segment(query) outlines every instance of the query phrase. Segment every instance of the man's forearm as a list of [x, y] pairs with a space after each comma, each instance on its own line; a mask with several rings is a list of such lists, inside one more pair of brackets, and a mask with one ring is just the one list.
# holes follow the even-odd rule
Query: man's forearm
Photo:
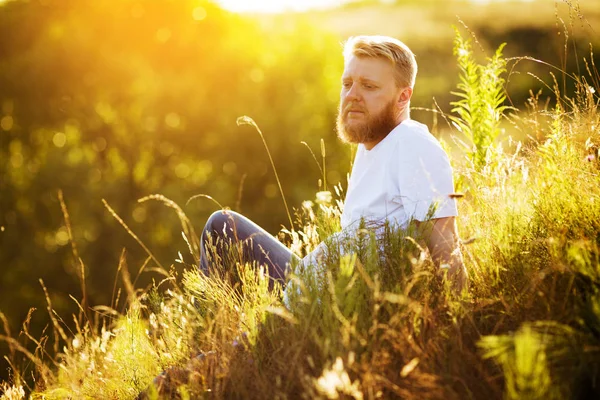
[[433, 262], [447, 273], [447, 277], [451, 283], [454, 290], [458, 293], [467, 288], [468, 282], [468, 278], [460, 249], [458, 235], [454, 217], [435, 219], [427, 243]]
[[446, 273], [447, 279], [449, 279], [454, 290], [459, 294], [463, 289], [468, 287], [468, 280], [460, 249], [457, 244], [453, 250], [448, 249], [442, 252], [438, 252], [438, 254], [432, 254], [432, 258], [435, 264], [437, 265]]

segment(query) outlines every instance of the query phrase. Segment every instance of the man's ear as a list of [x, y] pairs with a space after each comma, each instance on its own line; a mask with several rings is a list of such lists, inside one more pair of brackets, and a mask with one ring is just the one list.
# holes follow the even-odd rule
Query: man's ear
[[409, 87], [404, 87], [401, 91], [398, 97], [398, 104], [400, 107], [404, 107], [410, 100], [412, 96], [413, 90], [413, 89]]

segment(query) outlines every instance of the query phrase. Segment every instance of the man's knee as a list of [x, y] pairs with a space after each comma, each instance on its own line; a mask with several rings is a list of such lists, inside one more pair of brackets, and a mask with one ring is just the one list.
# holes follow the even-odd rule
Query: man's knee
[[225, 230], [231, 229], [234, 225], [237, 214], [233, 211], [229, 210], [219, 210], [211, 214], [207, 221], [204, 229], [204, 233], [210, 233], [214, 232], [221, 233]]

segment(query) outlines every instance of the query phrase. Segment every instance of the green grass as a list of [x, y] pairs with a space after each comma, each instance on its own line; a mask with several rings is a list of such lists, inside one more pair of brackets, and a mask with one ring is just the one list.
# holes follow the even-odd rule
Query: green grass
[[[326, 268], [316, 275], [297, 269], [291, 281], [300, 289], [290, 297], [290, 310], [282, 306], [279, 288], [270, 293], [262, 268], [237, 262], [235, 247], [227, 265], [215, 266], [222, 272], [208, 279], [190, 264], [182, 278], [164, 274], [170, 290], [161, 281], [149, 292], [137, 293], [124, 272], [130, 307], [122, 316], [109, 308], [97, 309], [110, 315], [82, 321], [76, 332], [64, 333], [65, 322], [53, 315], [60, 353], [55, 357], [45, 353], [50, 339], [40, 338], [36, 352], [25, 354], [36, 367], [32, 398], [47, 399], [77, 398], [134, 399], [147, 387], [146, 398], [286, 398], [521, 399], [595, 398], [600, 394], [600, 168], [598, 149], [600, 120], [597, 70], [591, 65], [586, 78], [573, 76], [578, 91], [570, 96], [553, 87], [557, 106], [549, 110], [531, 99], [531, 110], [506, 116], [520, 135], [530, 134], [528, 142], [514, 144], [509, 133], [498, 133], [494, 120], [466, 139], [477, 151], [455, 152], [452, 160], [459, 188], [465, 195], [459, 205], [463, 255], [471, 279], [468, 293], [454, 294], [420, 245], [419, 232], [387, 231], [383, 259], [377, 256], [378, 243], [368, 234], [354, 246], [356, 256], [340, 257], [332, 254]], [[337, 188], [333, 201], [322, 194], [296, 211], [296, 227], [288, 235], [292, 249], [302, 256], [337, 227], [343, 193]], [[476, 90], [477, 80], [463, 79], [458, 91], [480, 102], [478, 108], [504, 113], [497, 92], [487, 98]], [[158, 196], [179, 214], [193, 259], [197, 259], [198, 239], [179, 207]], [[20, 399], [25, 380], [16, 370], [12, 382], [1, 387], [2, 399]], [[464, 107], [454, 118], [466, 127], [475, 110]], [[166, 368], [166, 376], [158, 388], [150, 386], [154, 377]], [[15, 352], [14, 365], [21, 350], [17, 341], [4, 337]]]

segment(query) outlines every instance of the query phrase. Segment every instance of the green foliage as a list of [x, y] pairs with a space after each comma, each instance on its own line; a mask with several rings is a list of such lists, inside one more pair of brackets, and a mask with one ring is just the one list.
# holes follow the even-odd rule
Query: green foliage
[[[119, 280], [114, 295], [112, 289], [122, 249], [127, 247], [126, 260], [133, 272], [144, 269], [136, 284], [146, 288], [162, 275], [155, 273], [156, 261], [145, 262], [147, 255], [102, 205], [103, 198], [151, 250], [160, 264], [170, 266], [174, 249], [181, 250], [195, 244], [184, 241], [172, 210], [152, 201], [137, 202], [157, 192], [176, 201], [190, 218], [186, 233], [202, 228], [202, 223], [218, 206], [200, 197], [186, 203], [194, 194], [207, 193], [224, 205], [242, 211], [274, 233], [285, 215], [269, 163], [255, 132], [235, 125], [238, 115], [251, 115], [261, 126], [282, 180], [295, 183], [284, 188], [288, 202], [298, 204], [312, 193], [317, 178], [298, 168], [309, 158], [299, 141], [317, 144], [324, 132], [332, 132], [338, 94], [338, 77], [342, 60], [338, 38], [299, 19], [289, 23], [268, 25], [224, 11], [211, 1], [127, 0], [112, 4], [89, 1], [11, 1], [0, 4], [0, 29], [2, 61], [0, 68], [0, 209], [0, 308], [14, 329], [25, 319], [30, 306], [43, 311], [45, 300], [37, 279], [47, 282], [56, 310], [63, 316], [79, 312], [76, 304], [68, 299], [68, 293], [81, 300], [81, 279], [85, 279], [87, 305], [108, 304], [121, 311], [125, 303], [113, 304], [122, 285]], [[328, 167], [328, 173], [338, 182], [350, 158], [331, 134], [324, 139], [339, 155]], [[77, 254], [73, 253], [57, 193], [63, 191]], [[50, 318], [39, 311], [31, 318], [31, 333], [39, 337]], [[0, 376], [4, 377], [8, 364], [0, 357]], [[186, 254], [186, 262], [192, 264], [195, 256]], [[86, 267], [82, 276], [78, 256]], [[180, 264], [174, 265], [175, 272], [181, 276]]]
[[493, 359], [502, 366], [506, 382], [506, 399], [554, 399], [573, 398], [580, 394], [581, 376], [585, 374], [584, 368], [597, 364], [585, 350], [585, 344], [591, 339], [587, 335], [569, 326], [549, 321], [538, 321], [533, 323], [525, 323], [514, 334], [498, 336], [487, 336], [482, 338], [478, 345], [484, 350], [483, 357]]
[[103, 329], [97, 334], [88, 331], [77, 334], [64, 350], [61, 362], [62, 367], [58, 371], [55, 384], [41, 395], [33, 395], [32, 398], [61, 399], [67, 396], [81, 398], [106, 398], [135, 399], [138, 393], [146, 387], [148, 382], [160, 372], [158, 348], [148, 335], [149, 322], [141, 318], [138, 306], [134, 306], [127, 315], [120, 318], [110, 330]]
[[468, 148], [468, 153], [476, 168], [481, 169], [487, 162], [488, 150], [494, 143], [500, 133], [500, 122], [504, 112], [508, 107], [504, 105], [505, 100], [504, 81], [502, 76], [506, 71], [506, 61], [502, 56], [503, 44], [497, 49], [493, 57], [487, 59], [487, 64], [479, 64], [475, 61], [470, 40], [464, 40], [457, 29], [454, 44], [454, 54], [457, 58], [460, 71], [458, 90], [451, 93], [461, 98], [451, 103], [454, 107], [451, 111], [458, 115], [450, 117], [454, 125], [469, 140], [471, 148]]
[[186, 271], [184, 278], [184, 285], [186, 289], [196, 300], [201, 313], [208, 318], [214, 318], [220, 313], [225, 313], [228, 318], [237, 318], [239, 330], [237, 340], [247, 340], [251, 345], [255, 345], [260, 326], [265, 322], [267, 311], [275, 304], [277, 304], [280, 296], [278, 288], [269, 291], [269, 278], [262, 266], [247, 264], [235, 264], [239, 281], [232, 286], [227, 280], [216, 279], [205, 275], [194, 270]]
[[[397, 230], [384, 225], [381, 238], [368, 229], [355, 240], [341, 244], [328, 236], [339, 229], [342, 190], [335, 186], [335, 196], [324, 187], [314, 202], [305, 202], [296, 213], [297, 230], [287, 229], [293, 251], [300, 256], [312, 251], [324, 237], [329, 250], [320, 264], [306, 269], [296, 266], [289, 285], [296, 285], [289, 298], [289, 308], [281, 302], [281, 287], [271, 291], [262, 266], [241, 263], [234, 245], [228, 257], [215, 261], [210, 278], [195, 269], [199, 241], [184, 210], [164, 196], [149, 196], [176, 212], [189, 253], [177, 259], [185, 268], [182, 286], [178, 286], [176, 272], [157, 271], [166, 279], [136, 294], [123, 255], [119, 264], [129, 302], [128, 312], [120, 313], [111, 307], [97, 307], [73, 319], [76, 329], [69, 335], [68, 326], [52, 309], [55, 296], [47, 296], [58, 355], [49, 354], [47, 335], [38, 339], [28, 331], [29, 319], [24, 323], [21, 341], [30, 340], [36, 349], [31, 352], [7, 331], [0, 339], [9, 344], [14, 366], [20, 354], [36, 368], [32, 398], [134, 398], [144, 389], [146, 398], [398, 398], [409, 399], [522, 398], [597, 398], [600, 393], [600, 215], [598, 145], [598, 92], [582, 78], [576, 78], [576, 92], [572, 98], [563, 93], [556, 101], [558, 105], [541, 111], [548, 119], [528, 114], [523, 127], [537, 139], [518, 144], [509, 139], [506, 148], [494, 145], [499, 113], [484, 114], [484, 102], [500, 98], [493, 88], [476, 94], [474, 84], [495, 86], [468, 54], [457, 55], [474, 80], [464, 80], [459, 118], [482, 146], [470, 148], [473, 158], [454, 157], [455, 173], [469, 180], [470, 190], [459, 204], [458, 226], [464, 239], [462, 249], [470, 278], [470, 291], [461, 297], [454, 294], [430, 259], [417, 229]], [[0, 384], [1, 398], [20, 399], [25, 396], [23, 375], [32, 371], [16, 369], [12, 384]], [[27, 141], [11, 138], [9, 162], [14, 162]], [[15, 188], [26, 188], [27, 172], [13, 171], [10, 179]], [[117, 151], [109, 154], [115, 169], [127, 170], [127, 158]], [[501, 69], [504, 62], [499, 51], [488, 64]], [[101, 105], [102, 118], [111, 120], [115, 111]], [[69, 242], [69, 232], [54, 237]], [[141, 166], [132, 178], [143, 178]]]
[[[446, 113], [455, 81], [455, 62], [450, 51], [448, 29], [458, 13], [480, 37], [483, 46], [509, 41], [508, 56], [527, 54], [555, 64], [561, 63], [555, 52], [566, 35], [555, 35], [555, 6], [523, 2], [508, 7], [496, 2], [476, 7], [465, 1], [452, 1], [442, 10], [432, 1], [424, 5], [373, 6], [300, 14], [241, 16], [220, 10], [213, 1], [127, 0], [112, 4], [88, 0], [0, 1], [0, 219], [0, 307], [13, 331], [26, 317], [31, 306], [38, 310], [31, 316], [29, 330], [37, 338], [51, 319], [44, 313], [45, 299], [37, 279], [46, 281], [55, 310], [62, 316], [78, 312], [78, 305], [68, 299], [69, 293], [81, 301], [89, 315], [89, 306], [106, 304], [123, 313], [125, 306], [121, 281], [112, 293], [122, 248], [126, 248], [125, 260], [133, 274], [143, 269], [134, 285], [141, 288], [152, 287], [152, 281], [162, 279], [155, 264], [101, 204], [104, 198], [164, 266], [170, 267], [174, 253], [191, 245], [179, 233], [178, 221], [169, 209], [153, 201], [136, 201], [158, 192], [180, 205], [197, 231], [216, 204], [194, 195], [207, 193], [224, 206], [243, 212], [272, 233], [286, 220], [275, 180], [259, 140], [250, 127], [235, 127], [237, 116], [250, 114], [261, 128], [268, 143], [290, 208], [313, 196], [317, 178], [323, 181], [318, 190], [333, 192], [332, 185], [344, 181], [351, 155], [332, 134], [339, 91], [339, 75], [342, 68], [340, 41], [363, 30], [385, 31], [402, 39], [418, 54], [420, 73], [412, 102], [414, 118], [427, 123], [431, 116], [417, 108], [430, 106], [433, 95]], [[543, 87], [524, 73], [510, 77], [511, 100], [521, 105], [530, 89]], [[315, 209], [319, 222], [317, 231], [303, 232], [298, 224], [295, 233], [307, 241], [327, 237], [340, 223]], [[300, 141], [317, 150], [322, 137], [330, 156], [320, 175]], [[58, 190], [63, 191], [77, 252], [71, 248], [68, 228], [59, 210]], [[588, 0], [582, 11], [592, 27], [598, 22], [594, 0]], [[519, 68], [544, 76], [547, 66], [523, 62]], [[7, 378], [8, 363], [0, 356], [0, 377]], [[588, 51], [587, 41], [574, 43], [580, 55]], [[182, 262], [171, 267], [179, 278], [183, 272]], [[575, 70], [576, 57], [566, 58], [570, 70]], [[184, 263], [193, 264], [194, 256], [185, 252]], [[590, 97], [589, 90], [580, 90], [577, 96]], [[556, 5], [559, 12], [568, 8], [564, 2]], [[535, 14], [535, 28], [526, 19]], [[574, 31], [569, 39], [587, 34]], [[75, 332], [75, 324], [68, 319], [67, 326]], [[0, 354], [10, 349], [0, 344]]]
[[[102, 332], [88, 328], [84, 346], [69, 345], [59, 360], [59, 370], [33, 396], [62, 396], [100, 391], [98, 377], [89, 371], [91, 358], [108, 383], [103, 385], [101, 394], [127, 397], [144, 387], [147, 398], [182, 396], [196, 399], [209, 393], [216, 398], [312, 397], [337, 398], [401, 397], [406, 399], [521, 398], [582, 398], [598, 394], [600, 310], [599, 267], [600, 207], [596, 191], [600, 168], [584, 157], [590, 142], [597, 139], [580, 128], [583, 121], [560, 114], [561, 123], [547, 125], [548, 140], [525, 150], [519, 145], [511, 155], [496, 147], [497, 167], [481, 174], [470, 162], [455, 167], [458, 173], [466, 174], [479, 189], [460, 203], [459, 227], [479, 238], [463, 250], [471, 281], [470, 292], [459, 298], [452, 292], [423, 249], [418, 231], [384, 228], [381, 238], [365, 229], [365, 235], [342, 246], [330, 239], [324, 262], [307, 270], [297, 266], [288, 285], [296, 285], [285, 307], [280, 301], [280, 287], [269, 292], [268, 279], [260, 266], [240, 263], [234, 245], [230, 256], [215, 264], [215, 273], [208, 277], [191, 268], [185, 273], [184, 285], [162, 301], [155, 290], [142, 298], [144, 307], [134, 306], [126, 316]], [[307, 202], [296, 215], [304, 224], [302, 232], [291, 232], [295, 251], [301, 255], [314, 248], [320, 239], [316, 231], [332, 229], [340, 211], [335, 200], [322, 194], [319, 206]], [[164, 383], [151, 386], [154, 374], [168, 366]], [[115, 369], [112, 360], [119, 358], [120, 366]], [[554, 134], [560, 125], [563, 136]], [[582, 108], [578, 115], [590, 117]]]
[[480, 346], [485, 350], [484, 357], [489, 358], [495, 357], [503, 367], [506, 380], [507, 398], [512, 399], [526, 398], [531, 399], [539, 399], [562, 398], [559, 393], [550, 394], [551, 381], [548, 369], [543, 336], [533, 331], [529, 325], [525, 323], [513, 337], [502, 336], [502, 337], [489, 336], [482, 339]]

